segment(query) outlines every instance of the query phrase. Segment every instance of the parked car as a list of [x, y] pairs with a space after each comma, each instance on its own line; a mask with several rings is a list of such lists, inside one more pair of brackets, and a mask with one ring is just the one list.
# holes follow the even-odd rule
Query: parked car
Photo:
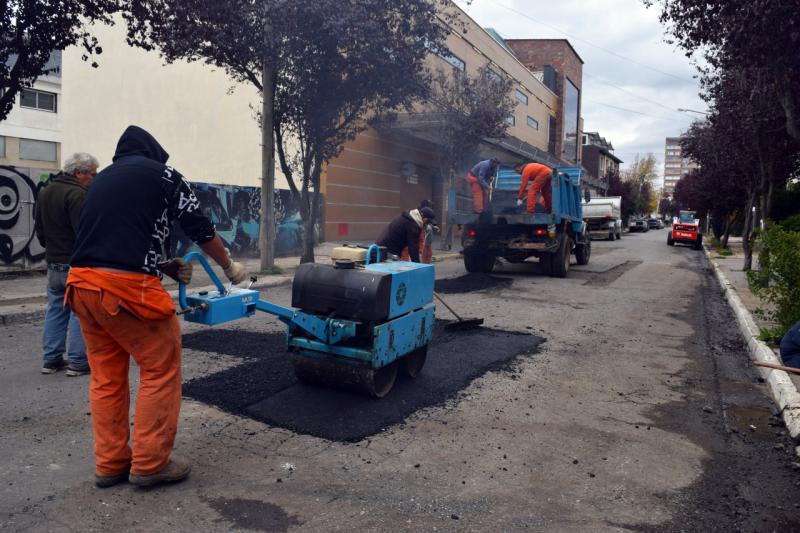
[[647, 220], [643, 218], [632, 218], [629, 224], [629, 232], [645, 232], [649, 231], [649, 226]]
[[664, 228], [664, 224], [662, 220], [657, 218], [651, 218], [647, 220], [649, 229], [662, 229]]

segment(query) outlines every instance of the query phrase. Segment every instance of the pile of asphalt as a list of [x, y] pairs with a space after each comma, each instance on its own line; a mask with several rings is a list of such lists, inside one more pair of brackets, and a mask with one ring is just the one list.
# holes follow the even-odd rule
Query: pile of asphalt
[[534, 335], [484, 328], [459, 332], [449, 332], [444, 329], [445, 321], [438, 321], [433, 341], [429, 345], [427, 362], [420, 375], [414, 380], [399, 378], [392, 391], [383, 399], [375, 400], [360, 393], [301, 384], [295, 378], [285, 347], [285, 336], [281, 333], [258, 333], [230, 330], [208, 330], [184, 336], [184, 347], [244, 358], [244, 363], [229, 369], [184, 384], [184, 395], [240, 416], [248, 417], [297, 432], [337, 441], [357, 441], [400, 423], [420, 409], [441, 404], [454, 397], [474, 380], [490, 371], [511, 370], [516, 357], [534, 354], [544, 339]]
[[435, 291], [441, 294], [454, 294], [496, 289], [504, 289], [509, 287], [513, 284], [513, 279], [493, 276], [488, 274], [480, 273], [471, 273], [455, 278], [440, 279], [435, 282]]

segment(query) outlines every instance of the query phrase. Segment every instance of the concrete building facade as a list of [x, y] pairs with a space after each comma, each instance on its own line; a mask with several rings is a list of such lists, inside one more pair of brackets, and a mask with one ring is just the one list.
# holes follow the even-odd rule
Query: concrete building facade
[[38, 79], [32, 87], [21, 90], [11, 111], [5, 120], [0, 122], [0, 272], [32, 269], [43, 266], [44, 250], [34, 236], [34, 204], [39, 191], [51, 174], [59, 170], [62, 158], [63, 124], [63, 111], [61, 65], [62, 53], [55, 52], [45, 67], [49, 74]]
[[614, 146], [597, 132], [587, 132], [582, 135], [582, 153], [583, 165], [587, 172], [596, 180], [589, 180], [589, 188], [593, 196], [601, 196], [607, 194], [608, 186], [607, 176], [609, 172], [619, 172], [619, 165], [624, 162], [614, 154]]
[[689, 158], [684, 156], [680, 145], [681, 137], [667, 137], [665, 145], [665, 161], [663, 194], [671, 196], [674, 194], [675, 186], [681, 178], [700, 166]]
[[[115, 26], [94, 26], [93, 31], [104, 48], [97, 69], [82, 60], [82, 52], [78, 47], [64, 51], [62, 74], [57, 87], [44, 77], [39, 84], [57, 95], [56, 127], [42, 125], [40, 140], [58, 143], [56, 160], [38, 166], [52, 172], [60, 168], [61, 154], [82, 151], [94, 154], [103, 166], [110, 164], [119, 135], [131, 123], [149, 129], [171, 155], [169, 162], [196, 183], [216, 224], [225, 232], [233, 251], [246, 251], [257, 242], [261, 164], [261, 135], [255, 117], [261, 98], [253, 86], [233, 82], [223, 71], [199, 62], [166, 64], [157, 54], [130, 47], [125, 41], [125, 24], [120, 19]], [[482, 28], [455, 4], [450, 5], [464, 26], [452, 30], [447, 41], [450, 54], [428, 56], [429, 66], [434, 69], [459, 70], [475, 75], [482, 66], [514, 80], [515, 111], [509, 119], [508, 135], [502, 139], [486, 139], [474, 156], [457, 171], [460, 177], [477, 161], [496, 155], [506, 166], [533, 160], [555, 165], [580, 162], [579, 118], [564, 126], [567, 116], [580, 117], [581, 60], [567, 42], [529, 41], [545, 48], [535, 63], [533, 44], [516, 47], [527, 50], [528, 64], [518, 58], [518, 50], [503, 41], [498, 34]], [[347, 144], [339, 157], [328, 164], [322, 177], [321, 235], [328, 240], [373, 241], [388, 222], [402, 210], [416, 207], [422, 199], [433, 199], [440, 220], [446, 220], [448, 178], [440, 176], [435, 137], [411, 123], [411, 117], [400, 117], [399, 126], [370, 129]], [[281, 196], [279, 238], [294, 239], [302, 230], [294, 213], [287, 216], [288, 186], [280, 168], [276, 168], [276, 186]], [[12, 139], [25, 138], [14, 120], [4, 121], [6, 164], [20, 165], [18, 142]], [[33, 111], [21, 109], [14, 112], [28, 114]]]

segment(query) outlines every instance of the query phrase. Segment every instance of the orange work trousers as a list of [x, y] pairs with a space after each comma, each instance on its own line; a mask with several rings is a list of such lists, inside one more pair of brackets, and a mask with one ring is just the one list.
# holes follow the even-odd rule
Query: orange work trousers
[[[432, 246], [425, 245], [425, 231], [424, 228], [420, 235], [419, 243], [420, 259], [421, 263], [430, 264], [432, 261], [433, 252], [432, 254]], [[400, 261], [410, 261], [410, 257], [408, 247], [406, 247], [401, 251]]]
[[[116, 475], [128, 469], [137, 474], [147, 475], [160, 471], [169, 461], [175, 438], [181, 402], [181, 331], [176, 316], [155, 320], [142, 320], [120, 306], [120, 299], [106, 292], [74, 287], [70, 299], [73, 311], [78, 315], [91, 369], [90, 395], [97, 475], [104, 476]], [[130, 429], [129, 417], [130, 392], [128, 380], [130, 356], [140, 368], [140, 385], [134, 417], [133, 448], [129, 447]]]
[[473, 209], [476, 214], [479, 214], [483, 212], [489, 201], [488, 196], [488, 190], [482, 187], [477, 177], [476, 177], [470, 173], [468, 175], [468, 180], [473, 198]]
[[[527, 191], [527, 203], [526, 208], [529, 213], [541, 212], [548, 213], [552, 212], [552, 191], [549, 186], [545, 187], [541, 190], [538, 190], [533, 183]], [[537, 197], [541, 191], [541, 197], [537, 203]]]

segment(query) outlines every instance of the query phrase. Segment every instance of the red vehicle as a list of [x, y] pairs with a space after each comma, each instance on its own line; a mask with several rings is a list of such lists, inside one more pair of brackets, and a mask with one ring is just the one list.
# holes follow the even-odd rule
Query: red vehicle
[[681, 244], [688, 244], [692, 245], [694, 249], [698, 250], [702, 249], [702, 243], [703, 237], [699, 225], [699, 220], [695, 218], [697, 213], [691, 211], [680, 211], [679, 216], [674, 219], [672, 227], [667, 237], [667, 244], [673, 247], [676, 243]]

